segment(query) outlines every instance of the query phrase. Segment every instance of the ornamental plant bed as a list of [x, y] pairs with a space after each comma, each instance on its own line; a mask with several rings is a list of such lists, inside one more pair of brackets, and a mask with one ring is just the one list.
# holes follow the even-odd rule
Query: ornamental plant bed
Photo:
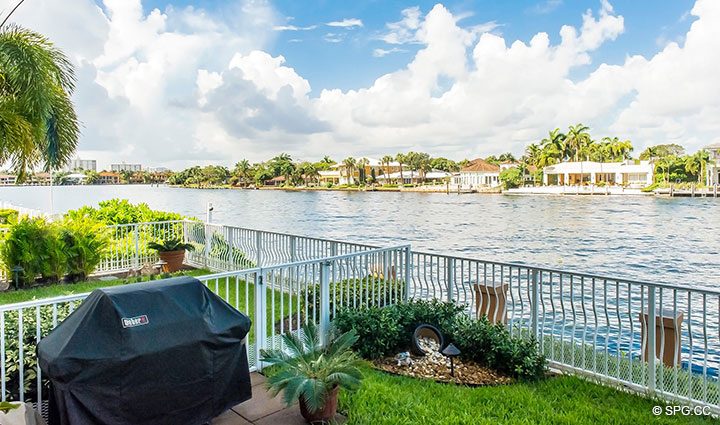
[[513, 378], [506, 376], [471, 361], [465, 361], [455, 358], [454, 363], [454, 376], [450, 376], [450, 361], [439, 353], [435, 353], [443, 359], [432, 356], [411, 356], [413, 362], [409, 365], [399, 365], [395, 357], [386, 357], [373, 361], [373, 366], [377, 369], [388, 373], [422, 379], [432, 380], [436, 382], [470, 386], [490, 386], [511, 384], [516, 382]]

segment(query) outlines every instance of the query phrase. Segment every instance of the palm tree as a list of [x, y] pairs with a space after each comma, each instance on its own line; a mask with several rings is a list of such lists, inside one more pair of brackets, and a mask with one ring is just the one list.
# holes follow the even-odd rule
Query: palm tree
[[566, 138], [565, 134], [561, 133], [559, 128], [549, 131], [548, 137], [541, 140], [542, 152], [537, 165], [543, 167], [563, 161], [566, 157], [566, 153], [567, 151], [565, 142]]
[[591, 137], [588, 131], [589, 127], [579, 123], [574, 126], [570, 126], [565, 141], [566, 152], [568, 157], [573, 157], [576, 162], [580, 160], [580, 155], [586, 152], [586, 147], [592, 143]]
[[400, 181], [404, 183], [403, 170], [403, 165], [407, 160], [407, 155], [406, 155], [402, 153], [398, 153], [395, 157], [396, 162], [398, 162], [400, 170]]
[[366, 179], [366, 167], [369, 163], [369, 161], [367, 158], [363, 157], [357, 163], [357, 165], [359, 169], [359, 178], [361, 183], [365, 185]]
[[43, 35], [10, 23], [0, 29], [0, 163], [10, 161], [18, 176], [19, 181], [25, 180], [29, 169], [42, 162], [45, 172], [60, 168], [70, 160], [76, 149], [80, 131], [78, 121], [71, 98], [75, 83], [74, 69], [68, 58]]
[[391, 174], [390, 169], [390, 163], [392, 163], [394, 159], [391, 155], [384, 155], [381, 160], [382, 164], [386, 167], [385, 169], [386, 177], [390, 175]]
[[247, 159], [243, 159], [235, 164], [232, 175], [237, 178], [241, 183], [244, 187], [247, 183], [252, 167], [250, 163]]
[[352, 184], [352, 181], [354, 181], [354, 172], [357, 162], [355, 158], [352, 157], [348, 157], [343, 160], [343, 163], [345, 170], [347, 182], [348, 184]]

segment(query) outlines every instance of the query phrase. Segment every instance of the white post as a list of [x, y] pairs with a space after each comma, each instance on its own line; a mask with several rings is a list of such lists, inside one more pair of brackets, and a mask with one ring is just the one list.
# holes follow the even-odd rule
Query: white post
[[140, 267], [140, 257], [139, 234], [139, 224], [135, 224], [134, 227], [134, 244], [135, 248], [134, 257], [134, 268], [137, 268], [136, 269]]
[[53, 181], [54, 175], [53, 170], [54, 169], [50, 168], [50, 185], [49, 189], [50, 195], [50, 208], [49, 208], [51, 218], [54, 214], [54, 206]]
[[320, 333], [321, 343], [324, 347], [328, 339], [330, 328], [330, 290], [329, 286], [330, 282], [330, 262], [326, 261], [321, 263], [320, 272], [320, 324], [319, 329]]
[[256, 368], [259, 373], [263, 368], [263, 362], [260, 361], [261, 355], [260, 350], [266, 348], [266, 301], [266, 292], [263, 279], [264, 271], [261, 270], [255, 273], [254, 285], [255, 297], [255, 310], [254, 321], [256, 341], [255, 347], [256, 355]]
[[646, 329], [648, 335], [647, 340], [647, 350], [648, 354], [647, 358], [648, 362], [648, 387], [651, 392], [654, 392], [656, 388], [656, 318], [657, 314], [656, 309], [656, 292], [655, 287], [648, 287], [648, 321]]
[[255, 230], [256, 236], [256, 267], [260, 267], [262, 263], [262, 235], [260, 231], [259, 230]]
[[212, 216], [213, 210], [214, 208], [212, 203], [210, 202], [207, 203], [206, 212], [206, 221], [208, 224], [212, 222]]
[[447, 258], [446, 263], [446, 267], [447, 293], [448, 291], [447, 298], [448, 302], [453, 302], [454, 299], [453, 296], [455, 280], [455, 258]]
[[[531, 297], [531, 329], [533, 337], [538, 341], [539, 334], [538, 327], [539, 311], [538, 307], [539, 293], [538, 270], [532, 270], [531, 275], [531, 282], [532, 288]], [[542, 345], [539, 346], [542, 348]]]
[[410, 298], [410, 294], [412, 274], [412, 256], [411, 247], [407, 246], [405, 249], [405, 269], [404, 273], [405, 277], [405, 286], [404, 301], [407, 302]]

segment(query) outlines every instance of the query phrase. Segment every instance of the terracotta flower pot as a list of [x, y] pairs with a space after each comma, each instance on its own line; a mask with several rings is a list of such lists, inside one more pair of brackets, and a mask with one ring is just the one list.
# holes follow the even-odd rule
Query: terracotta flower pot
[[167, 263], [164, 267], [164, 272], [168, 272], [170, 273], [178, 271], [182, 269], [185, 255], [185, 250], [179, 250], [173, 251], [159, 252], [159, 258]]
[[339, 386], [335, 386], [332, 390], [329, 391], [324, 407], [321, 410], [313, 412], [309, 411], [302, 396], [299, 399], [299, 403], [301, 414], [306, 421], [310, 423], [319, 422], [328, 422], [336, 416], [338, 403]]

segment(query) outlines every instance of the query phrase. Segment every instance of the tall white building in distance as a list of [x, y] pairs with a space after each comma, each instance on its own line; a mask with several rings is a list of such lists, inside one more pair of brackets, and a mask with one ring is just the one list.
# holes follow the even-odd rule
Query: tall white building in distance
[[127, 171], [134, 172], [138, 171], [142, 171], [142, 165], [140, 164], [133, 164], [121, 163], [119, 164], [111, 164], [111, 171], [116, 172]]
[[97, 171], [97, 160], [86, 160], [77, 158], [72, 160], [62, 170], [72, 172], [70, 171], [81, 170]]

